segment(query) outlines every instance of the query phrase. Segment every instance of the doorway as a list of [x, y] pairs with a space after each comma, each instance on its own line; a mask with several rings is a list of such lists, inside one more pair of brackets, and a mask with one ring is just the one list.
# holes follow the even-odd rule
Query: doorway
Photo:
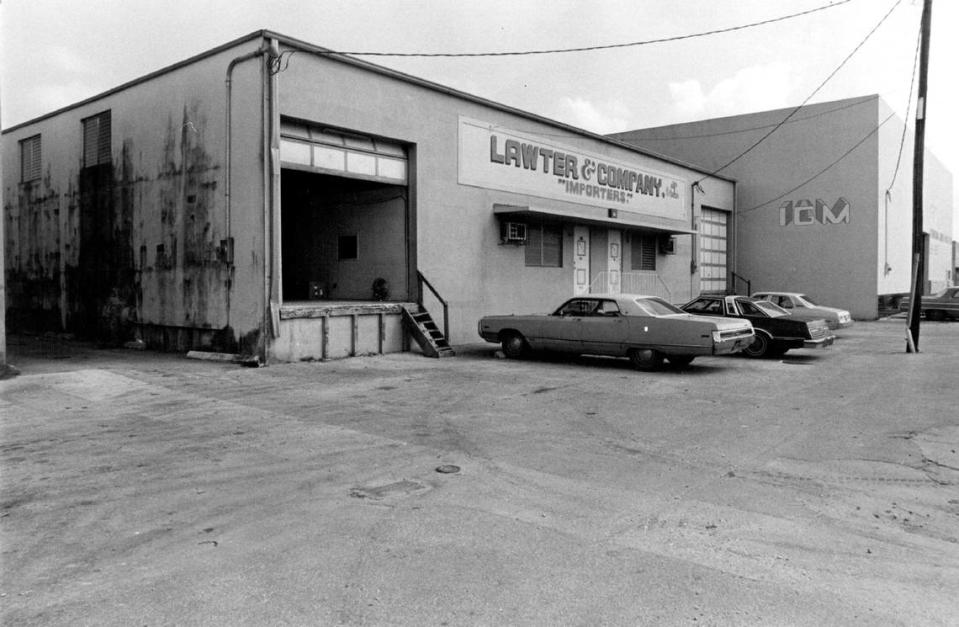
[[407, 228], [409, 208], [407, 186], [284, 168], [281, 179], [282, 283], [284, 303], [310, 300], [369, 301], [404, 301], [410, 298]]

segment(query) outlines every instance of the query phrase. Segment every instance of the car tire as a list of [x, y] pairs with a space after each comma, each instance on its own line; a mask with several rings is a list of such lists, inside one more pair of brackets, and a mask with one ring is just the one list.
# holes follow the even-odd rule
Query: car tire
[[502, 346], [503, 352], [508, 359], [521, 359], [528, 353], [529, 347], [524, 337], [518, 333], [510, 333], [503, 337], [502, 342]]
[[631, 349], [628, 354], [630, 360], [632, 364], [637, 370], [650, 371], [658, 369], [662, 364], [664, 356], [658, 351], [651, 349]]
[[944, 312], [939, 310], [930, 310], [926, 312], [926, 318], [931, 321], [940, 321], [944, 319]]
[[771, 338], [763, 333], [756, 332], [753, 342], [743, 350], [744, 354], [752, 358], [761, 358], [767, 355], [771, 346]]
[[673, 365], [680, 368], [684, 368], [689, 366], [695, 358], [695, 356], [687, 355], [672, 355], [667, 357], [668, 361]]

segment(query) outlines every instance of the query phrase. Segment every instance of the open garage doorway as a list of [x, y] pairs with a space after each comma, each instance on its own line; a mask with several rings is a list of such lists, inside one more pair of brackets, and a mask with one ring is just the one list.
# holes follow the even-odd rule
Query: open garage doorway
[[287, 303], [309, 301], [409, 301], [411, 296], [412, 245], [410, 236], [411, 212], [408, 190], [408, 156], [406, 146], [394, 141], [282, 118], [280, 147], [281, 169], [281, 254], [282, 302]]
[[408, 202], [406, 186], [284, 168], [281, 181], [282, 207], [282, 281], [284, 302], [316, 300], [357, 301], [404, 301], [409, 299]]

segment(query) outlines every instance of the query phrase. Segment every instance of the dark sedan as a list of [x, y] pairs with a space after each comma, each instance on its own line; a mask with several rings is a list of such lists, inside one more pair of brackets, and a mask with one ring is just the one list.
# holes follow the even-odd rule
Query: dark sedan
[[[959, 286], [954, 286], [945, 289], [933, 295], [921, 295], [921, 313], [929, 320], [938, 321], [950, 318], [959, 319]], [[900, 311], [909, 311], [910, 305], [910, 299], [908, 296], [902, 299], [899, 307]]]
[[835, 339], [824, 320], [802, 321], [791, 317], [787, 311], [772, 303], [743, 296], [702, 295], [680, 307], [685, 311], [699, 315], [719, 316], [746, 319], [752, 323], [755, 333], [755, 340], [743, 352], [750, 357], [779, 356], [793, 348], [817, 348], [831, 345]]

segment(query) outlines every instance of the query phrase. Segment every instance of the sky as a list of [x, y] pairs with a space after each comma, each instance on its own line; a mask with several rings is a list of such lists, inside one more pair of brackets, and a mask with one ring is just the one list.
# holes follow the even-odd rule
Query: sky
[[[533, 0], [107, 0], [0, 0], [0, 124], [5, 128], [75, 102], [262, 28], [338, 51], [456, 53], [496, 52], [603, 46], [687, 35], [739, 26], [830, 5], [826, 10], [770, 24], [673, 42], [572, 53], [474, 58], [360, 57], [366, 60], [596, 133], [608, 133], [786, 107], [878, 93], [903, 118], [906, 114], [923, 0]], [[937, 0], [933, 3], [925, 145], [949, 168], [959, 188], [959, 89], [953, 68], [959, 46], [948, 28], [959, 23], [959, 1]], [[835, 75], [822, 84], [892, 8], [890, 16]], [[954, 220], [954, 237], [959, 238], [959, 215]]]

